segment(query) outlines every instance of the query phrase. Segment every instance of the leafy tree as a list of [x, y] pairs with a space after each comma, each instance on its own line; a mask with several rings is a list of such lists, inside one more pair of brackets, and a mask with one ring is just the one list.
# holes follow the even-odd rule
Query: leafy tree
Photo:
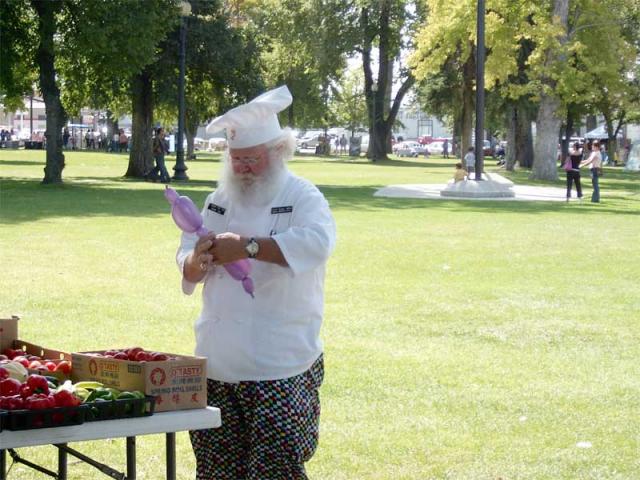
[[[454, 4], [440, 0], [426, 0], [429, 14], [427, 23], [420, 29], [416, 38], [417, 48], [411, 59], [422, 89], [427, 88], [425, 99], [438, 100], [433, 95], [433, 88], [424, 86], [435, 78], [439, 81], [439, 106], [431, 102], [430, 107], [436, 107], [439, 111], [448, 110], [453, 120], [454, 134], [462, 147], [471, 144], [473, 117], [475, 106], [475, 84], [476, 4], [475, 0], [465, 0]], [[508, 77], [518, 71], [514, 53], [517, 49], [517, 31], [522, 13], [516, 2], [494, 1], [488, 3], [486, 19], [486, 36], [487, 56], [485, 73], [487, 89], [493, 89], [499, 85], [508, 83]], [[464, 154], [464, 148], [460, 148], [460, 155]]]
[[[10, 73], [2, 77], [2, 90], [12, 95], [14, 103], [24, 90], [17, 81], [16, 73], [28, 71], [36, 65], [38, 72], [38, 86], [44, 98], [47, 120], [46, 136], [47, 146], [44, 183], [61, 183], [65, 159], [62, 150], [62, 129], [68, 119], [63, 99], [72, 110], [93, 102], [102, 103], [114, 85], [106, 79], [118, 79], [141, 69], [152, 61], [155, 46], [164, 35], [173, 12], [167, 7], [175, 5], [173, 1], [139, 2], [131, 0], [114, 0], [110, 2], [85, 2], [81, 0], [7, 0], [3, 3], [2, 22], [11, 21], [12, 27], [2, 31], [2, 43], [6, 45], [21, 45], [13, 55], [3, 56], [3, 69]], [[136, 31], [135, 38], [129, 34]]]
[[[194, 150], [194, 139], [198, 126], [208, 119], [214, 117], [235, 104], [246, 101], [257, 94], [262, 87], [262, 80], [257, 62], [259, 56], [256, 44], [244, 28], [232, 27], [229, 16], [224, 12], [222, 3], [218, 1], [202, 0], [195, 0], [191, 3], [193, 12], [187, 20], [187, 44], [185, 98], [185, 131], [187, 143], [187, 158], [192, 158]], [[177, 29], [172, 32], [161, 46], [161, 53], [154, 68], [155, 76], [155, 93], [159, 115], [166, 123], [173, 122], [177, 117], [177, 102], [178, 94], [176, 81], [179, 68], [177, 54], [179, 46], [179, 33]]]
[[235, 4], [236, 11], [241, 11], [244, 19], [258, 35], [264, 79], [269, 87], [286, 84], [292, 93], [293, 102], [287, 111], [287, 123], [291, 126], [299, 126], [305, 128], [312, 126], [328, 126], [331, 120], [329, 116], [329, 99], [346, 66], [346, 56], [353, 48], [351, 43], [353, 11], [348, 0], [264, 0], [245, 2], [241, 5]]
[[[411, 69], [405, 66], [398, 69], [397, 79], [394, 74], [394, 68], [402, 53], [413, 49], [413, 39], [417, 26], [423, 17], [422, 6], [418, 3], [400, 0], [360, 0], [357, 4], [360, 9], [358, 24], [357, 23], [359, 37], [356, 50], [361, 54], [364, 77], [365, 92], [369, 117], [370, 139], [368, 158], [373, 161], [386, 159], [391, 146], [391, 135], [402, 100], [415, 83], [415, 78]], [[400, 85], [393, 99], [391, 94], [394, 81]], [[377, 62], [377, 75], [375, 79], [373, 71]], [[378, 89], [373, 89], [374, 83]]]
[[572, 104], [582, 105], [583, 110], [601, 113], [604, 117], [608, 140], [609, 155], [611, 159], [615, 158], [617, 144], [616, 139], [618, 132], [626, 123], [640, 118], [640, 67], [636, 61], [640, 52], [640, 35], [637, 30], [640, 25], [640, 7], [623, 0], [604, 0], [600, 2], [578, 2], [569, 34], [572, 44], [571, 64], [574, 70], [563, 96], [571, 99]]
[[358, 129], [367, 124], [367, 115], [366, 104], [364, 94], [364, 78], [361, 69], [352, 69], [343, 77], [335, 96], [331, 100], [331, 108], [338, 125], [348, 128], [353, 136]]

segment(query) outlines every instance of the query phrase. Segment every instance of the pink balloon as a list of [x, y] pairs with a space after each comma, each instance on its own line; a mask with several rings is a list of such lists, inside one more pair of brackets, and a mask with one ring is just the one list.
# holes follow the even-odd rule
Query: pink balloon
[[[210, 231], [204, 227], [202, 217], [198, 209], [190, 198], [185, 196], [179, 196], [175, 190], [167, 186], [164, 195], [168, 202], [172, 205], [171, 214], [177, 226], [186, 233], [194, 233], [201, 237], [206, 236]], [[254, 287], [253, 282], [249, 275], [251, 271], [251, 264], [246, 258], [223, 265], [232, 278], [241, 282], [245, 291], [254, 299]]]

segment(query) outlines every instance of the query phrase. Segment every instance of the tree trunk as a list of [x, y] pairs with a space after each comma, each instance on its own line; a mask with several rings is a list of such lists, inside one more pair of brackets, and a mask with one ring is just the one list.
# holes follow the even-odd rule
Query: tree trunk
[[560, 107], [560, 102], [555, 96], [547, 95], [543, 95], [541, 101], [536, 123], [537, 132], [536, 137], [533, 169], [530, 177], [533, 179], [558, 180], [558, 172], [556, 167], [558, 135], [560, 129], [561, 121], [557, 114]]
[[517, 106], [518, 110], [516, 129], [516, 138], [515, 149], [516, 161], [518, 162], [520, 167], [529, 169], [533, 166], [534, 154], [532, 128], [532, 123], [530, 113], [526, 106], [521, 103]]
[[194, 141], [197, 132], [198, 122], [193, 120], [193, 116], [187, 114], [185, 120], [185, 135], [187, 143], [187, 150], [186, 159], [188, 160], [195, 159], [196, 157], [194, 145]]
[[118, 119], [113, 117], [113, 113], [108, 109], [106, 113], [107, 131], [107, 146], [106, 150], [111, 151], [113, 144], [113, 137], [114, 133], [118, 131]]
[[[530, 178], [535, 179], [558, 180], [558, 172], [556, 166], [558, 136], [562, 120], [559, 117], [560, 101], [556, 94], [555, 89], [557, 83], [550, 75], [542, 78], [543, 89], [540, 95], [540, 106], [536, 123], [537, 131], [535, 145], [533, 169]], [[556, 18], [563, 32], [560, 39], [561, 46], [565, 44], [567, 40], [568, 16], [568, 0], [554, 0], [553, 17], [555, 24]], [[554, 50], [548, 50], [545, 54], [545, 67], [550, 68], [557, 63], [561, 63], [566, 60], [565, 55], [559, 54]]]
[[62, 131], [67, 121], [67, 116], [60, 100], [60, 91], [56, 83], [54, 40], [57, 27], [55, 16], [62, 6], [62, 2], [58, 0], [33, 0], [32, 5], [38, 16], [38, 30], [39, 42], [36, 55], [39, 72], [39, 81], [45, 105], [46, 121], [46, 162], [42, 184], [57, 184], [62, 183], [62, 171], [65, 165], [65, 159], [62, 149]]
[[132, 146], [130, 151], [128, 168], [125, 177], [136, 178], [143, 178], [146, 173], [152, 168], [153, 163], [152, 140], [153, 118], [153, 86], [152, 77], [149, 71], [145, 70], [134, 77], [132, 84], [132, 108], [133, 112], [132, 135]]
[[616, 139], [616, 133], [614, 127], [613, 121], [610, 116], [605, 116], [605, 121], [608, 139], [607, 144], [607, 154], [609, 158], [609, 163], [615, 164], [615, 156], [617, 144]]
[[516, 160], [517, 115], [517, 108], [511, 101], [507, 108], [507, 123], [508, 127], [507, 132], [507, 144], [505, 154], [505, 169], [508, 171], [513, 171], [515, 166]]
[[[393, 64], [393, 41], [390, 26], [391, 19], [390, 10], [390, 2], [386, 0], [381, 3], [380, 15], [375, 26], [369, 24], [369, 8], [362, 8], [360, 20], [362, 31], [366, 32], [363, 44], [362, 54], [365, 83], [365, 96], [368, 106], [370, 139], [367, 157], [372, 161], [387, 159], [387, 147], [390, 143], [392, 128], [403, 98], [407, 92], [415, 82], [415, 78], [410, 74], [406, 77], [394, 98], [391, 107], [385, 99], [389, 90], [390, 68]], [[372, 88], [373, 82], [371, 67], [371, 55], [372, 41], [375, 35], [370, 36], [371, 26], [377, 32], [379, 40], [378, 45], [378, 89], [374, 92]]]

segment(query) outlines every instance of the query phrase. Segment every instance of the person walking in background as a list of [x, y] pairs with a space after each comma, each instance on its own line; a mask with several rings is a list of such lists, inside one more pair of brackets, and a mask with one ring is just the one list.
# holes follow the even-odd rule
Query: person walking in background
[[165, 155], [168, 151], [165, 139], [165, 134], [163, 128], [159, 127], [156, 131], [156, 135], [153, 139], [153, 144], [152, 148], [155, 162], [155, 166], [147, 176], [147, 179], [156, 182], [158, 180], [163, 183], [170, 183], [170, 177], [165, 164]]
[[443, 155], [445, 159], [448, 159], [449, 157], [449, 146], [448, 139], [445, 139], [443, 145]]
[[474, 173], [475, 169], [475, 158], [474, 147], [470, 146], [464, 158], [465, 163], [467, 172], [468, 172], [468, 178], [470, 179], [472, 173]]
[[340, 150], [340, 155], [346, 155], [347, 153], [346, 147], [347, 143], [347, 140], [344, 134], [345, 133], [343, 133], [339, 140]]
[[595, 140], [592, 145], [591, 151], [588, 158], [584, 160], [580, 163], [579, 167], [586, 166], [590, 166], [593, 189], [591, 200], [594, 203], [599, 203], [600, 199], [599, 178], [602, 174], [602, 159], [600, 151], [600, 144], [598, 140]]
[[119, 151], [122, 152], [127, 152], [128, 141], [128, 137], [126, 135], [124, 131], [124, 129], [120, 129], [119, 136]]
[[608, 153], [606, 147], [606, 145], [602, 144], [600, 144], [600, 150], [602, 161], [602, 165], [609, 165], [610, 163]]
[[63, 142], [63, 149], [68, 149], [68, 146], [70, 135], [69, 131], [67, 127], [64, 127], [63, 132], [62, 138]]
[[567, 186], [566, 201], [568, 202], [571, 197], [572, 184], [575, 182], [577, 197], [580, 201], [582, 198], [582, 193], [580, 172], [579, 168], [582, 160], [583, 160], [583, 153], [578, 142], [575, 142], [570, 150], [569, 155], [570, 169], [566, 170], [566, 178]]

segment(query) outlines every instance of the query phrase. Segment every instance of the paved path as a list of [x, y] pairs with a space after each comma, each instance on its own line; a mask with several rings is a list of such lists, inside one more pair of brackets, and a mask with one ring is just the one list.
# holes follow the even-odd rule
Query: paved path
[[[549, 201], [562, 202], [566, 201], [566, 189], [558, 187], [543, 187], [537, 186], [515, 185], [512, 188], [515, 193], [515, 197], [509, 198], [466, 198], [444, 197], [440, 196], [440, 192], [447, 184], [407, 184], [405, 185], [391, 185], [378, 190], [374, 194], [374, 196], [381, 197], [410, 198], [415, 198], [445, 200], [489, 201]], [[572, 198], [571, 201], [578, 202], [577, 198]]]

